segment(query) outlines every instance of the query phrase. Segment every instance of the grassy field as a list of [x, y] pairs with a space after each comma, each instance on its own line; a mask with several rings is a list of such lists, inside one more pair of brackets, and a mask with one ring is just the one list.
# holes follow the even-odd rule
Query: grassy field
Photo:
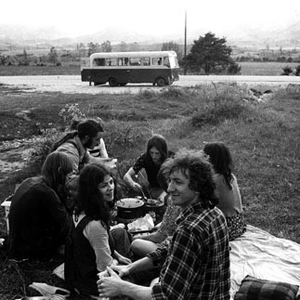
[[259, 75], [270, 76], [278, 76], [282, 74], [283, 72], [283, 68], [287, 66], [289, 67], [293, 70], [299, 65], [300, 65], [299, 63], [292, 63], [272, 62], [240, 62], [238, 63], [241, 67], [241, 75], [256, 75], [261, 76]]
[[[11, 76], [42, 75], [80, 75], [80, 62], [74, 62], [59, 66], [1, 66], [0, 71], [0, 76]], [[299, 63], [292, 63], [270, 62], [240, 62], [238, 63], [241, 67], [241, 75], [258, 75], [273, 76], [277, 76], [281, 75], [283, 71], [282, 68], [289, 66], [293, 71], [296, 66], [300, 65]]]
[[[295, 86], [276, 90], [267, 101], [259, 103], [250, 98], [246, 87], [222, 84], [214, 86], [200, 86], [192, 88], [166, 88], [161, 93], [143, 92], [136, 95], [123, 94], [119, 95], [70, 95], [57, 93], [33, 94], [11, 89], [5, 86], [0, 86], [0, 125], [1, 131], [0, 149], [7, 149], [13, 144], [14, 138], [25, 141], [35, 135], [34, 139], [26, 143], [25, 149], [33, 146], [36, 150], [40, 149], [40, 137], [51, 138], [44, 132], [65, 126], [64, 120], [57, 114], [68, 104], [78, 104], [79, 110], [90, 116], [97, 115], [105, 120], [105, 139], [110, 156], [117, 157], [119, 162], [118, 176], [122, 176], [137, 155], [144, 150], [146, 141], [152, 133], [159, 133], [165, 136], [171, 149], [175, 151], [180, 148], [202, 149], [206, 142], [220, 140], [226, 143], [231, 150], [235, 164], [234, 173], [237, 177], [241, 191], [247, 223], [261, 228], [278, 237], [286, 238], [300, 243], [300, 217], [298, 208], [300, 193], [300, 125], [299, 121], [300, 109], [300, 95]], [[43, 281], [51, 284], [56, 282], [48, 266], [40, 266], [30, 273], [21, 273], [18, 267], [7, 260], [6, 252], [2, 250], [0, 257], [0, 299], [15, 299], [27, 293], [27, 285], [33, 281]], [[15, 185], [26, 177], [34, 174], [40, 163], [32, 158], [23, 170], [12, 174], [1, 173], [0, 188], [0, 203], [12, 192]], [[30, 122], [16, 117], [16, 113], [22, 110], [30, 110]], [[5, 236], [5, 224], [2, 211], [0, 215], [0, 238]]]
[[13, 66], [15, 65], [7, 66], [1, 66], [0, 69], [0, 76], [19, 76], [40, 75], [80, 75], [80, 65], [76, 64], [72, 65], [64, 66], [37, 66], [33, 65], [27, 66]]

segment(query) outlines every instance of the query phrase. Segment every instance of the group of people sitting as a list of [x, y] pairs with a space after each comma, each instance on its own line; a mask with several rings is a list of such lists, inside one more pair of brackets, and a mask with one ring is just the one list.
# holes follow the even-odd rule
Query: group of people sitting
[[[66, 287], [79, 294], [106, 297], [124, 296], [134, 299], [229, 299], [230, 280], [229, 259], [229, 241], [237, 238], [245, 232], [246, 226], [244, 221], [241, 197], [236, 177], [232, 173], [232, 158], [228, 147], [222, 142], [207, 143], [200, 151], [182, 149], [175, 152], [169, 151], [166, 140], [160, 135], [154, 135], [148, 140], [146, 151], [137, 158], [135, 163], [126, 173], [123, 178], [127, 185], [135, 191], [142, 191], [143, 187], [135, 179], [141, 169], [145, 170], [149, 184], [147, 189], [152, 198], [164, 197], [166, 209], [161, 223], [157, 225], [157, 231], [150, 234], [134, 237], [125, 228], [117, 226], [113, 228], [111, 222], [117, 196], [117, 181], [114, 170], [114, 165], [108, 157], [102, 137], [103, 125], [101, 121], [96, 119], [87, 119], [76, 124], [76, 129], [54, 146], [44, 162], [40, 176], [29, 178], [22, 182], [13, 195], [9, 216], [9, 256], [15, 259], [49, 259], [59, 253], [64, 255]], [[95, 156], [90, 152], [100, 144], [104, 155]]]

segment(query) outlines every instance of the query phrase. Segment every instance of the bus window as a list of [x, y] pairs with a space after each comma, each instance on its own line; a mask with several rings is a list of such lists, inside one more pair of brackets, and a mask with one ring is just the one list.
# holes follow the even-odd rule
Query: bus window
[[106, 61], [106, 66], [117, 66], [117, 58], [107, 58]]
[[124, 58], [124, 65], [128, 66], [129, 64], [129, 60], [126, 56], [126, 58]]
[[123, 64], [123, 58], [118, 58], [118, 66], [122, 66]]
[[95, 58], [93, 61], [93, 66], [104, 66], [105, 64], [105, 59], [103, 58]]
[[142, 65], [145, 66], [150, 66], [150, 58], [148, 57], [143, 57], [141, 60]]
[[153, 58], [152, 59], [152, 65], [161, 65], [162, 63], [162, 58], [160, 57], [155, 57]]
[[169, 67], [170, 67], [169, 57], [168, 59], [168, 57], [164, 57], [163, 60], [163, 65]]
[[129, 61], [130, 66], [140, 66], [141, 64], [141, 58], [130, 58]]

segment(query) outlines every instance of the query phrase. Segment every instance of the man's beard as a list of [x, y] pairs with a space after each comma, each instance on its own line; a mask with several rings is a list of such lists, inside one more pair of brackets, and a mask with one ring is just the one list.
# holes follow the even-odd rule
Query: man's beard
[[89, 137], [89, 138], [83, 145], [85, 148], [92, 149], [91, 146], [92, 148], [93, 141], [92, 137]]

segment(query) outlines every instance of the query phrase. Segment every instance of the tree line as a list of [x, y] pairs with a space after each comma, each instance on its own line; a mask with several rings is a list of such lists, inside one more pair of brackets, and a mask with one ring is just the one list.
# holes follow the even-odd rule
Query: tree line
[[[29, 56], [24, 48], [23, 54], [19, 54], [12, 58], [0, 54], [0, 65], [14, 64], [21, 65], [28, 65], [32, 63], [39, 65], [43, 65], [47, 63], [54, 65], [61, 65], [63, 61], [70, 61], [75, 60], [79, 61], [83, 58], [88, 57], [92, 54], [98, 52], [116, 52], [139, 51], [143, 51], [160, 50], [165, 51], [172, 50], [177, 53], [179, 64], [188, 74], [239, 74], [241, 70], [241, 66], [237, 63], [247, 61], [244, 56], [233, 58], [232, 53], [232, 48], [227, 45], [227, 41], [225, 37], [220, 38], [208, 31], [204, 36], [201, 36], [190, 45], [187, 45], [187, 55], [184, 56], [184, 46], [172, 41], [154, 45], [149, 49], [150, 46], [142, 46], [137, 43], [128, 44], [124, 42], [113, 46], [109, 40], [100, 43], [96, 43], [90, 42], [86, 45], [82, 43], [77, 44], [74, 52], [67, 52], [60, 55], [55, 47], [51, 47], [49, 54], [38, 57]], [[287, 62], [290, 60], [282, 60]]]

